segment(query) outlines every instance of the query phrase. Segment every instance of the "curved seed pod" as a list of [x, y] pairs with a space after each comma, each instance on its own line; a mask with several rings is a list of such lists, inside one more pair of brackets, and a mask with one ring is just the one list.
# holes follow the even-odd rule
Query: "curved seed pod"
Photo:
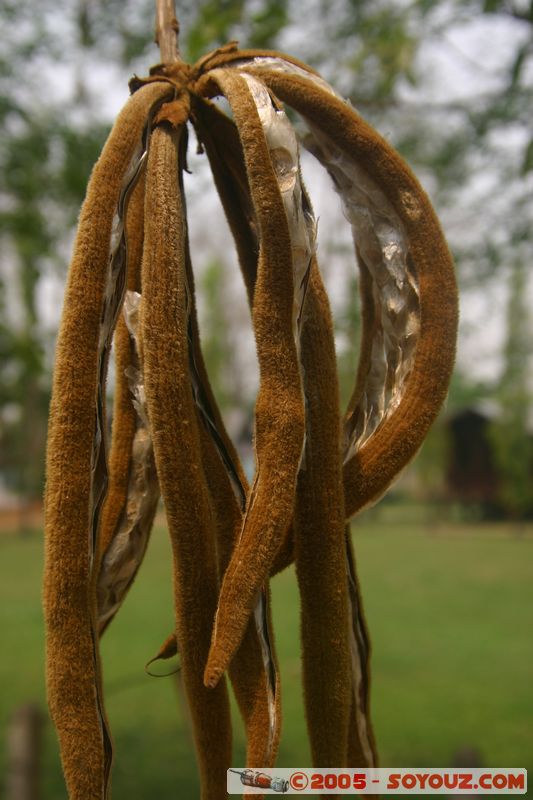
[[96, 627], [96, 579], [98, 571], [98, 508], [103, 486], [97, 488], [95, 480], [98, 471], [100, 443], [95, 434], [99, 426], [97, 411], [107, 361], [105, 338], [112, 331], [114, 308], [106, 305], [113, 220], [127, 171], [139, 147], [142, 133], [151, 107], [168, 93], [168, 86], [154, 83], [131, 98], [119, 116], [93, 172], [81, 213], [73, 257], [71, 262], [57, 347], [47, 446], [47, 483], [45, 497], [45, 542], [44, 607], [47, 630], [47, 686], [49, 706], [60, 740], [63, 767], [70, 797], [82, 800], [105, 799], [111, 763], [111, 742], [102, 701], [101, 682]]
[[[116, 335], [117, 351], [117, 369], [121, 369], [128, 383], [129, 403], [134, 409], [135, 417], [133, 431], [123, 423], [129, 423], [128, 409], [117, 408], [119, 418], [114, 420], [115, 439], [113, 443], [117, 448], [124, 444], [129, 445], [129, 452], [125, 449], [116, 453], [115, 469], [119, 466], [127, 467], [127, 485], [121, 497], [118, 490], [114, 496], [115, 508], [111, 507], [111, 511], [119, 511], [113, 537], [103, 553], [97, 586], [98, 626], [101, 635], [120, 607], [135, 578], [146, 551], [160, 495], [155, 467], [151, 433], [146, 408], [138, 329], [141, 295], [133, 291], [127, 291], [123, 312], [128, 340], [123, 346], [125, 353], [119, 352], [120, 340]], [[122, 480], [118, 477], [115, 485], [119, 491], [122, 485]], [[121, 498], [123, 507], [117, 506]], [[119, 459], [121, 455], [124, 460], [121, 465]], [[126, 434], [132, 434], [128, 442]]]
[[246, 287], [249, 303], [252, 309], [259, 254], [259, 247], [257, 227], [253, 205], [250, 195], [242, 147], [237, 129], [233, 121], [213, 105], [196, 96], [193, 105], [193, 118], [200, 140], [205, 148], [215, 183], [236, 247], [240, 267]]
[[[218, 573], [222, 580], [241, 529], [248, 488], [237, 454], [226, 432], [210, 386], [201, 352], [195, 306], [192, 269], [188, 258], [188, 284], [191, 297], [190, 320], [191, 373], [201, 419], [200, 436], [203, 462], [206, 466], [206, 473], [216, 527]], [[279, 740], [280, 722], [279, 676], [272, 644], [270, 613], [266, 592], [262, 589], [254, 614], [247, 627], [242, 641], [233, 659], [229, 673], [246, 727], [248, 766], [273, 765]]]
[[[348, 641], [355, 674], [360, 675], [358, 643], [348, 637], [348, 606], [346, 592], [342, 592], [344, 568], [344, 525], [341, 459], [339, 445], [340, 428], [337, 393], [333, 391], [337, 378], [329, 308], [317, 267], [308, 289], [307, 310], [302, 319], [302, 352], [305, 369], [304, 392], [309, 399], [307, 439], [311, 452], [306, 454], [306, 469], [300, 474], [298, 495], [302, 509], [299, 578], [301, 588], [306, 698], [315, 764], [344, 763], [347, 739], [340, 734], [339, 712], [346, 728], [349, 705], [355, 729], [348, 743], [349, 752], [361, 751], [356, 724], [362, 717], [364, 726], [372, 732], [368, 715], [358, 710], [359, 704], [351, 703], [351, 696], [362, 695], [360, 679], [356, 690], [351, 690], [350, 667], [348, 661]], [[203, 104], [196, 113], [200, 137], [210, 160], [211, 167], [235, 238], [249, 294], [253, 293], [254, 273], [250, 274], [248, 264], [253, 262], [253, 256], [242, 246], [253, 237], [251, 202], [246, 196], [246, 176], [234, 123], [214, 108]], [[327, 477], [320, 473], [323, 465], [320, 445], [312, 446], [309, 439], [313, 430], [319, 428], [319, 442], [338, 465], [336, 498]], [[315, 385], [326, 387], [325, 407], [328, 412], [325, 427], [321, 433], [321, 407]], [[321, 563], [342, 574], [323, 588]], [[354, 766], [370, 766], [376, 759], [367, 747], [364, 760], [355, 757]], [[287, 536], [282, 558], [288, 563], [292, 560], [292, 536]], [[331, 619], [339, 621], [347, 630], [331, 637]], [[315, 686], [328, 686], [328, 702], [320, 701]], [[310, 674], [315, 664], [332, 666], [329, 671], [320, 668], [320, 676]], [[331, 685], [341, 687], [332, 704], [329, 700]], [[333, 588], [333, 603], [327, 603], [327, 593]], [[306, 525], [311, 527], [311, 536], [306, 540]], [[317, 464], [313, 470], [309, 463], [313, 456]], [[230, 668], [230, 675], [239, 657], [238, 653]], [[332, 525], [331, 511], [339, 524]], [[306, 574], [306, 566], [312, 571], [319, 575]], [[343, 651], [344, 658], [339, 658], [339, 650]], [[316, 551], [314, 537], [319, 543]], [[330, 647], [332, 637], [335, 645]]]
[[114, 339], [116, 372], [114, 409], [109, 464], [109, 486], [103, 507], [100, 535], [101, 564], [97, 587], [98, 624], [101, 636], [118, 610], [135, 578], [145, 553], [158, 504], [159, 492], [150, 434], [144, 405], [144, 391], [137, 333], [140, 299], [144, 209], [144, 179], [140, 178], [133, 192], [126, 216], [127, 288], [123, 311], [118, 321]]
[[260, 369], [260, 389], [256, 406], [256, 447], [257, 469], [240, 537], [225, 575], [220, 594], [211, 650], [204, 676], [206, 685], [214, 686], [228, 665], [241, 640], [261, 586], [269, 573], [271, 565], [290, 521], [297, 472], [302, 450], [304, 430], [304, 412], [297, 353], [293, 335], [293, 288], [291, 246], [286, 216], [257, 111], [245, 80], [231, 71], [215, 70], [209, 75], [221, 88], [231, 105], [242, 144], [259, 233], [260, 252], [253, 308], [253, 319]]
[[203, 687], [202, 676], [208, 653], [218, 594], [213, 514], [202, 459], [198, 417], [190, 376], [188, 325], [189, 302], [185, 248], [187, 239], [185, 214], [181, 193], [177, 149], [185, 133], [182, 126], [175, 133], [165, 125], [157, 128], [152, 135], [147, 168], [145, 210], [145, 238], [142, 269], [143, 299], [141, 310], [141, 324], [146, 396], [157, 470], [166, 511], [174, 558], [176, 632], [181, 658], [181, 671], [190, 709], [202, 787], [202, 797], [210, 800], [226, 797], [225, 775], [231, 761], [231, 730], [228, 697], [224, 680], [214, 690]]
[[301, 601], [302, 666], [305, 704], [313, 764], [322, 767], [346, 765], [349, 718], [352, 700], [348, 608], [348, 586], [345, 557], [345, 522], [342, 479], [342, 457], [340, 447], [340, 416], [335, 353], [329, 303], [315, 262], [313, 266], [310, 289], [306, 300], [302, 330], [302, 353], [306, 407], [306, 441], [303, 467], [299, 474], [295, 508], [294, 535], [295, 562]]
[[[298, 147], [293, 129], [283, 111], [274, 107], [266, 88], [251, 76], [245, 76], [258, 110], [283, 201], [290, 230], [295, 289], [293, 311], [293, 333], [302, 361], [303, 384], [306, 401], [306, 436], [302, 467], [299, 474], [294, 515], [295, 560], [301, 600], [304, 694], [313, 761], [315, 765], [332, 766], [346, 764], [349, 718], [352, 702], [351, 656], [349, 642], [348, 591], [342, 475], [342, 460], [339, 437], [340, 427], [336, 364], [332, 325], [328, 302], [315, 261], [311, 267], [315, 246], [316, 224], [310, 204], [300, 180]], [[304, 309], [303, 305], [310, 274], [311, 284]]]
[[239, 49], [236, 42], [231, 42], [226, 45], [204, 56], [194, 65], [193, 69], [197, 74], [207, 73], [209, 78], [211, 72], [220, 67], [242, 67], [265, 65], [275, 69], [286, 69], [293, 74], [299, 73], [308, 77], [312, 76], [320, 81], [327, 87], [328, 85], [315, 70], [308, 65], [290, 55], [273, 50], [255, 49]]
[[[210, 387], [200, 347], [194, 299], [193, 277], [188, 256], [187, 271], [191, 297], [191, 322], [193, 361], [198, 391], [202, 398], [199, 407], [203, 406], [204, 425], [199, 428], [204, 463], [210, 464], [207, 476], [216, 523], [218, 567], [220, 578], [224, 575], [237, 537], [242, 525], [243, 504], [242, 489], [245, 497], [248, 490], [247, 482], [239, 463], [238, 457], [226, 432]], [[247, 749], [246, 763], [248, 767], [273, 765], [278, 746], [281, 721], [278, 672], [273, 647], [269, 608], [267, 621], [251, 619], [242, 642], [230, 667], [229, 674], [246, 727]], [[257, 237], [249, 225], [253, 212], [242, 154], [234, 124], [215, 108], [194, 97], [195, 124], [207, 152], [215, 179], [235, 237], [251, 303], [257, 265], [258, 252]], [[242, 203], [242, 215], [237, 212]], [[237, 484], [242, 490], [234, 491]]]
[[[279, 741], [281, 718], [279, 676], [274, 648], [268, 591], [266, 587], [261, 592], [253, 617], [248, 624], [243, 640], [230, 665], [229, 674], [246, 728], [247, 746], [246, 766], [273, 766]], [[217, 188], [236, 243], [239, 259], [251, 306], [253, 301], [259, 249], [253, 207], [249, 191], [242, 150], [234, 123], [214, 107], [196, 98], [194, 109], [195, 125], [208, 157]], [[218, 565], [221, 579], [225, 573], [241, 528], [244, 508], [235, 496], [228, 498], [228, 475], [213, 474], [210, 479], [217, 482], [214, 491], [220, 498], [217, 504], [221, 518], [233, 516], [233, 520], [219, 526], [218, 547]], [[248, 487], [242, 474], [242, 485], [247, 495]]]
[[[414, 457], [445, 398], [454, 361], [457, 320], [457, 291], [452, 261], [437, 219], [424, 192], [406, 164], [384, 140], [347, 105], [322, 86], [323, 82], [293, 74], [284, 62], [278, 70], [247, 65], [246, 69], [259, 76], [274, 93], [303, 116], [312, 134], [312, 151], [328, 168], [341, 195], [358, 240], [359, 255], [372, 280], [371, 311], [366, 312], [367, 332], [363, 339], [364, 349], [360, 364], [368, 364], [368, 370], [361, 369], [345, 426], [347, 443], [344, 469], [345, 503], [347, 517], [380, 497], [400, 471]], [[394, 225], [391, 238], [379, 225], [383, 218]], [[366, 212], [358, 219], [358, 201], [363, 194]]]
[[[194, 98], [196, 102], [193, 107], [195, 123], [200, 139], [208, 157], [212, 174], [234, 239], [250, 305], [252, 306], [256, 278], [259, 249], [257, 237], [257, 227], [249, 191], [244, 160], [237, 129], [233, 121], [214, 106], [198, 98]], [[286, 568], [294, 560], [292, 527], [290, 526], [272, 563], [271, 576]]]
[[[103, 506], [99, 541], [100, 551], [104, 553], [113, 537], [117, 524], [126, 502], [129, 466], [136, 421], [136, 413], [131, 400], [131, 394], [126, 373], [134, 358], [134, 346], [130, 338], [124, 317], [122, 314], [118, 320], [114, 338], [116, 374], [112, 432], [109, 459], [109, 479], [107, 493]], [[128, 208], [126, 222], [127, 252], [127, 290], [140, 292], [140, 267], [142, 254], [144, 206], [144, 179], [140, 178], [134, 189]]]

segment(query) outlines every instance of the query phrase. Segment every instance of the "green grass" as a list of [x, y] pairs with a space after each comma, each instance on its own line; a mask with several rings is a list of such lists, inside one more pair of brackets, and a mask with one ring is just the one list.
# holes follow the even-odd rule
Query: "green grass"
[[[373, 639], [373, 712], [382, 766], [450, 766], [457, 751], [466, 746], [480, 750], [485, 766], [533, 768], [533, 530], [518, 535], [502, 527], [443, 525], [429, 529], [426, 518], [401, 519], [393, 507], [385, 507], [381, 515], [364, 517], [355, 527], [355, 544], [366, 612]], [[186, 715], [177, 680], [148, 678], [142, 669], [172, 628], [170, 553], [164, 530], [156, 530], [143, 569], [121, 612], [102, 642], [107, 707], [116, 745], [113, 785], [115, 799], [197, 797], [197, 781]], [[10, 712], [22, 703], [33, 699], [44, 705], [42, 619], [40, 605], [42, 557], [42, 538], [36, 534], [23, 540], [9, 535], [0, 536], [0, 632], [3, 657], [0, 663], [0, 728], [4, 732]], [[299, 677], [298, 600], [292, 569], [272, 581], [277, 646], [281, 662], [284, 720], [279, 766], [301, 766], [309, 763]], [[65, 798], [54, 733], [49, 725], [46, 729], [43, 800], [61, 800]], [[243, 762], [243, 732], [236, 718], [235, 765]], [[4, 774], [4, 747], [0, 752], [0, 775]]]

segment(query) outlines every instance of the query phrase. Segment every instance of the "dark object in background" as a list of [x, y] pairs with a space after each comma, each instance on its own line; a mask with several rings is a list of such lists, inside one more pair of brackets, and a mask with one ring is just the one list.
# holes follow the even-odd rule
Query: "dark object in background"
[[[446, 475], [447, 490], [451, 499], [458, 501], [471, 511], [473, 515], [482, 519], [497, 520], [512, 518], [511, 510], [507, 508], [502, 498], [502, 479], [498, 466], [494, 443], [491, 436], [491, 429], [498, 423], [500, 411], [489, 403], [480, 403], [479, 406], [469, 406], [458, 411], [447, 421], [448, 439], [448, 451]], [[533, 508], [527, 512], [527, 518], [532, 518]], [[533, 482], [533, 462], [530, 471]]]

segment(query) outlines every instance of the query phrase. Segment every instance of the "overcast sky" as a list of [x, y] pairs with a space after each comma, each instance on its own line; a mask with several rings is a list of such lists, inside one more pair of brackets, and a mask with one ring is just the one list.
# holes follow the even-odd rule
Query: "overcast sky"
[[[516, 49], [517, 37], [523, 36], [522, 27], [513, 20], [483, 15], [467, 22], [461, 21], [448, 27], [445, 38], [429, 38], [423, 43], [418, 56], [424, 80], [417, 88], [403, 86], [402, 91], [407, 103], [413, 99], [431, 102], [437, 97], [442, 101], [467, 100], [496, 87], [501, 79], [502, 65], [508, 65]], [[458, 355], [458, 361], [462, 369], [474, 378], [495, 378], [500, 367], [500, 351], [504, 328], [506, 295], [504, 283], [499, 279], [463, 294], [461, 306], [461, 326]], [[68, 103], [82, 79], [89, 96], [88, 113], [111, 121], [127, 97], [127, 72], [112, 63], [92, 63], [88, 56], [78, 51], [76, 57], [63, 59], [63, 63], [43, 61], [39, 65], [40, 83], [46, 86], [54, 104]], [[196, 157], [191, 146], [190, 164], [194, 174], [187, 177], [192, 245], [195, 266], [199, 272], [212, 255], [234, 263], [233, 249], [219, 204], [206, 171], [205, 157]], [[338, 199], [328, 185], [328, 179], [311, 158], [304, 161], [305, 177], [319, 221], [319, 239], [327, 250], [327, 243], [332, 239], [350, 241], [350, 231], [342, 216]], [[242, 332], [247, 316], [245, 299], [236, 267], [228, 267], [230, 279], [227, 301], [232, 305], [231, 320], [240, 327], [232, 332], [242, 344], [243, 369], [249, 370], [251, 386], [254, 381], [254, 351], [250, 332], [244, 340]], [[57, 326], [64, 276], [51, 268], [41, 283], [39, 293], [42, 316], [49, 331]], [[323, 254], [322, 263], [328, 288], [335, 308], [342, 304], [348, 271], [354, 269], [353, 260]], [[445, 230], [452, 242], [459, 237], [483, 238], [484, 220], [477, 218], [473, 224], [466, 216], [467, 207], [447, 208], [441, 215]], [[311, 35], [305, 25], [287, 27], [283, 34], [283, 48], [298, 55], [302, 45], [302, 37]], [[470, 190], [477, 194], [476, 202], [485, 199], [494, 201], [496, 192], [500, 191], [487, 171]], [[68, 3], [65, 14], [53, 15], [58, 37], [73, 35]], [[520, 131], [509, 130], [503, 147], [510, 152], [522, 144]], [[420, 178], [431, 197], [434, 189], [429, 177], [422, 174]], [[198, 223], [208, 209], [210, 224], [199, 229]], [[453, 4], [442, 5], [442, 14], [453, 14]], [[66, 256], [71, 244], [71, 237], [66, 236], [64, 247]], [[505, 215], [505, 195], [503, 191], [501, 215]], [[528, 288], [533, 308], [533, 283]], [[391, 136], [393, 131], [381, 130], [382, 135]], [[139, 66], [138, 72], [146, 71], [146, 63]], [[154, 45], [152, 61], [158, 60]], [[35, 88], [28, 85], [26, 89], [31, 95]]]

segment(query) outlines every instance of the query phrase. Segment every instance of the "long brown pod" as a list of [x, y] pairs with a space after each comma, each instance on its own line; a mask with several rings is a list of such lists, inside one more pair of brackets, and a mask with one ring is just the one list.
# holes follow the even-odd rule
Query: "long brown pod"
[[[349, 162], [359, 162], [389, 201], [393, 187], [396, 201], [393, 205], [407, 242], [407, 272], [414, 278], [410, 296], [405, 304], [418, 332], [413, 336], [409, 319], [395, 344], [408, 354], [404, 361], [416, 361], [416, 371], [404, 365], [403, 384], [399, 380], [388, 406], [377, 415], [373, 407], [369, 414], [380, 417], [378, 425], [358, 441], [357, 429], [367, 424], [365, 407], [379, 402], [369, 397], [376, 383], [384, 383], [377, 391], [390, 396], [390, 383], [395, 380], [395, 356], [390, 354], [384, 375], [376, 375], [376, 364], [383, 370], [375, 356], [388, 332], [397, 325], [394, 308], [387, 308], [382, 291], [390, 291], [392, 280], [382, 289], [375, 275], [371, 275], [362, 252], [357, 252], [361, 275], [363, 334], [357, 380], [345, 421], [346, 461], [344, 472], [347, 516], [351, 516], [368, 503], [375, 502], [418, 449], [445, 396], [454, 359], [457, 318], [457, 298], [453, 266], [437, 220], [423, 191], [407, 166], [382, 138], [336, 96], [333, 90], [308, 67], [287, 56], [275, 53], [228, 50], [210, 59], [210, 65], [227, 64], [254, 74], [262, 79], [269, 75], [274, 89], [283, 84], [285, 91], [297, 91], [301, 108], [312, 130], [316, 126], [315, 113], [318, 107], [322, 116], [340, 113], [325, 131], [330, 143], [335, 142], [337, 160], [339, 154]], [[290, 528], [277, 558], [276, 568], [282, 568], [293, 559]], [[425, 397], [419, 408], [416, 398], [418, 381]], [[335, 132], [340, 131], [343, 144], [336, 141]], [[395, 446], [390, 450], [391, 436]], [[431, 369], [425, 369], [431, 359]], [[435, 351], [435, 343], [442, 345]], [[423, 271], [418, 283], [418, 272]]]
[[345, 521], [342, 480], [342, 458], [340, 446], [340, 418], [336, 363], [329, 303], [315, 262], [312, 269], [310, 290], [305, 303], [302, 330], [302, 355], [305, 393], [307, 402], [305, 458], [298, 479], [295, 509], [294, 536], [295, 562], [301, 601], [301, 630], [304, 697], [313, 764], [322, 767], [340, 767], [346, 764], [349, 718], [352, 701], [348, 609], [348, 587], [345, 558]]
[[351, 675], [353, 654], [349, 634], [349, 606], [345, 543], [339, 405], [333, 332], [328, 303], [313, 254], [315, 247], [316, 222], [300, 176], [298, 147], [294, 132], [284, 112], [256, 79], [245, 76], [258, 110], [282, 197], [290, 230], [295, 290], [293, 313], [294, 335], [301, 358], [304, 392], [306, 400], [306, 440], [296, 497], [294, 530], [296, 547], [296, 566], [301, 598], [304, 692], [313, 763], [323, 766], [345, 764], [347, 755], [348, 725], [353, 693]]
[[146, 395], [157, 469], [168, 522], [174, 557], [174, 589], [176, 616], [176, 632], [181, 658], [181, 670], [191, 715], [202, 788], [201, 798], [212, 800], [226, 796], [225, 775], [231, 761], [231, 732], [228, 697], [224, 680], [214, 690], [203, 686], [202, 677], [207, 657], [218, 596], [214, 520], [202, 457], [199, 424], [189, 370], [188, 309], [186, 256], [186, 221], [180, 189], [178, 150], [184, 134], [183, 126], [174, 131], [164, 122], [152, 135], [147, 169], [145, 208], [145, 236], [142, 271], [143, 292], [141, 323]]
[[230, 102], [242, 143], [259, 232], [260, 251], [253, 307], [253, 319], [260, 370], [260, 388], [256, 405], [256, 446], [257, 470], [240, 537], [225, 575], [220, 594], [211, 650], [204, 677], [206, 685], [214, 686], [228, 665], [241, 641], [260, 589], [270, 571], [271, 564], [290, 521], [297, 472], [302, 450], [304, 431], [304, 411], [298, 361], [292, 327], [293, 291], [291, 247], [287, 221], [257, 111], [244, 79], [228, 71], [217, 70], [209, 75], [220, 87]]
[[[362, 670], [359, 660], [364, 661], [364, 671], [368, 674], [367, 654], [350, 635], [348, 629], [348, 588], [345, 559], [342, 475], [337, 379], [330, 311], [316, 265], [308, 290], [306, 307], [302, 317], [302, 351], [305, 393], [308, 398], [305, 467], [300, 474], [296, 514], [298, 522], [300, 562], [298, 572], [302, 598], [302, 629], [307, 712], [315, 764], [344, 763], [346, 741], [339, 718], [343, 718], [345, 729], [349, 710], [351, 715], [349, 751], [352, 755], [353, 766], [369, 766], [376, 761], [369, 741], [371, 726], [367, 711], [368, 695], [360, 680], [352, 690], [350, 666], [358, 676]], [[235, 238], [246, 283], [253, 294], [253, 273], [247, 275], [248, 263], [254, 261], [242, 246], [253, 236], [249, 202], [246, 198], [244, 164], [240, 165], [238, 139], [234, 124], [214, 108], [205, 107], [204, 118], [210, 121], [209, 129], [204, 121], [199, 130]], [[329, 687], [333, 685], [341, 688], [330, 701]], [[331, 462], [337, 464], [337, 475], [332, 475]]]
[[238, 131], [233, 121], [209, 102], [196, 96], [192, 105], [193, 120], [202, 144], [205, 148], [217, 190], [234, 240], [250, 306], [252, 309], [259, 254], [258, 234], [253, 205], [249, 190], [244, 157]]
[[47, 448], [47, 483], [45, 497], [45, 543], [44, 606], [47, 631], [47, 690], [50, 709], [60, 740], [63, 767], [70, 798], [100, 800], [106, 797], [111, 763], [111, 742], [103, 706], [96, 626], [96, 581], [98, 573], [98, 493], [93, 488], [97, 465], [95, 458], [98, 396], [101, 392], [106, 360], [101, 345], [101, 322], [108, 286], [111, 231], [124, 177], [137, 150], [150, 108], [168, 93], [168, 86], [154, 84], [130, 99], [118, 118], [92, 174], [80, 218], [73, 256], [70, 267], [57, 346]]
[[[393, 396], [396, 388], [392, 385], [391, 376], [396, 377], [395, 372], [401, 372], [397, 360], [393, 360], [383, 368], [376, 358], [379, 369], [375, 370], [373, 349], [388, 332], [387, 327], [388, 321], [382, 319], [383, 313], [388, 311], [376, 296], [376, 290], [382, 287], [373, 285], [372, 276], [364, 258], [365, 252], [358, 253], [362, 276], [362, 290], [364, 323], [363, 344], [356, 386], [349, 410], [348, 429], [354, 439], [356, 424], [352, 421], [359, 411], [358, 404], [368, 403], [365, 393], [369, 394], [382, 379], [385, 384], [384, 391], [378, 386], [378, 391], [388, 392], [391, 399], [392, 414], [398, 404], [398, 397]], [[375, 763], [375, 747], [368, 714], [368, 643], [365, 639], [365, 624], [362, 615], [356, 583], [355, 569], [350, 552], [348, 552], [349, 579], [351, 584], [350, 593], [350, 603], [351, 625], [350, 640], [352, 652], [354, 701], [352, 711], [349, 740], [350, 762], [361, 766]], [[448, 279], [449, 296], [445, 298], [444, 319], [440, 320], [443, 329], [447, 331], [451, 340], [451, 351], [448, 355], [448, 373], [445, 368], [438, 377], [441, 388], [446, 388], [453, 359], [453, 343], [455, 334], [456, 312], [456, 298], [454, 292], [453, 270], [449, 257], [441, 266], [441, 272], [433, 276], [434, 286], [428, 280], [420, 289], [425, 290], [423, 310], [428, 308], [427, 293], [433, 291], [434, 297], [441, 289], [441, 280], [443, 276]], [[400, 333], [393, 331], [392, 338], [396, 335], [398, 343], [408, 352], [419, 346], [415, 332], [416, 324], [409, 329], [409, 319], [403, 330], [399, 323]], [[415, 321], [422, 312], [419, 306], [415, 280], [411, 277], [412, 284], [408, 285], [403, 300], [407, 297], [406, 304]], [[381, 490], [386, 489], [394, 476], [393, 472], [387, 476]], [[375, 426], [379, 429], [379, 424], [387, 421], [387, 409]], [[375, 498], [363, 496], [359, 500], [360, 506]], [[314, 676], [310, 686], [320, 685], [320, 676]], [[399, 403], [403, 401], [404, 387], [400, 385], [400, 390], [395, 393], [400, 396]], [[440, 404], [442, 395], [435, 399], [434, 415]], [[403, 366], [404, 378], [409, 374], [410, 363], [407, 367]], [[371, 440], [374, 429], [370, 431], [366, 438]], [[363, 440], [362, 449], [369, 446], [361, 435]], [[420, 443], [425, 432], [418, 432]], [[302, 474], [300, 481], [304, 483], [306, 475]], [[382, 291], [390, 291], [390, 287], [384, 286]], [[339, 155], [335, 152], [335, 164]], [[412, 263], [409, 263], [407, 269], [412, 269]], [[382, 285], [386, 283], [381, 276]], [[375, 409], [369, 409], [375, 415]], [[321, 616], [318, 609], [317, 618]], [[304, 653], [306, 636], [304, 636]], [[392, 324], [389, 328], [394, 327], [394, 319]], [[301, 504], [305, 509], [307, 504]], [[315, 729], [320, 731], [320, 725]], [[420, 355], [417, 348], [416, 355]], [[334, 582], [339, 586], [339, 581]]]
[[[454, 362], [458, 310], [456, 281], [452, 261], [436, 216], [423, 190], [407, 165], [377, 133], [345, 103], [310, 79], [266, 68], [250, 68], [285, 102], [299, 112], [325, 140], [350, 161], [357, 160], [388, 201], [400, 221], [408, 244], [407, 272], [416, 278], [418, 299], [416, 342], [411, 367], [406, 375], [400, 400], [363, 445], [351, 453], [348, 441], [348, 457], [344, 466], [345, 505], [347, 518], [380, 497], [400, 471], [415, 455], [444, 400]], [[357, 422], [351, 415], [346, 422], [348, 440]], [[406, 333], [405, 347], [411, 347]], [[358, 396], [362, 390], [359, 384], [355, 391]]]
[[[232, 120], [211, 104], [199, 98], [195, 98], [193, 109], [196, 128], [209, 160], [211, 170], [235, 243], [241, 270], [246, 288], [250, 306], [253, 304], [259, 249], [253, 206], [249, 191], [244, 159], [237, 129]], [[272, 563], [271, 576], [286, 568], [294, 560], [292, 522]]]
[[[126, 371], [133, 359], [133, 345], [122, 313], [118, 321], [114, 339], [116, 372], [112, 431], [109, 458], [109, 477], [107, 495], [103, 504], [99, 546], [102, 553], [107, 549], [113, 536], [127, 497], [127, 486], [136, 416], [132, 402]], [[139, 179], [129, 203], [126, 222], [127, 240], [127, 290], [140, 292], [140, 268], [142, 256], [144, 207], [144, 179]]]
[[[272, 766], [277, 752], [281, 722], [279, 675], [274, 648], [268, 589], [265, 587], [261, 606], [250, 620], [241, 644], [229, 668], [229, 674], [246, 728], [247, 748], [246, 765], [250, 767]], [[214, 180], [236, 244], [240, 264], [251, 306], [253, 302], [259, 249], [252, 202], [249, 192], [245, 164], [235, 123], [210, 104], [197, 98], [193, 108], [195, 127], [208, 157]], [[242, 526], [243, 508], [238, 508], [238, 524], [232, 531], [229, 525], [221, 526], [218, 551], [219, 574], [222, 578], [228, 565]], [[218, 506], [224, 514], [235, 508], [234, 498], [221, 497]], [[258, 616], [264, 608], [265, 619]], [[243, 475], [246, 493], [248, 488]], [[223, 480], [221, 475], [218, 492]]]
[[115, 359], [115, 397], [110, 451], [108, 492], [103, 505], [100, 538], [101, 563], [97, 586], [98, 624], [100, 635], [105, 631], [120, 607], [138, 572], [146, 551], [159, 499], [159, 491], [149, 427], [144, 406], [142, 368], [139, 349], [138, 320], [141, 295], [141, 265], [144, 228], [144, 182], [142, 174], [133, 191], [126, 215], [127, 289], [123, 310], [118, 321], [114, 339]]

